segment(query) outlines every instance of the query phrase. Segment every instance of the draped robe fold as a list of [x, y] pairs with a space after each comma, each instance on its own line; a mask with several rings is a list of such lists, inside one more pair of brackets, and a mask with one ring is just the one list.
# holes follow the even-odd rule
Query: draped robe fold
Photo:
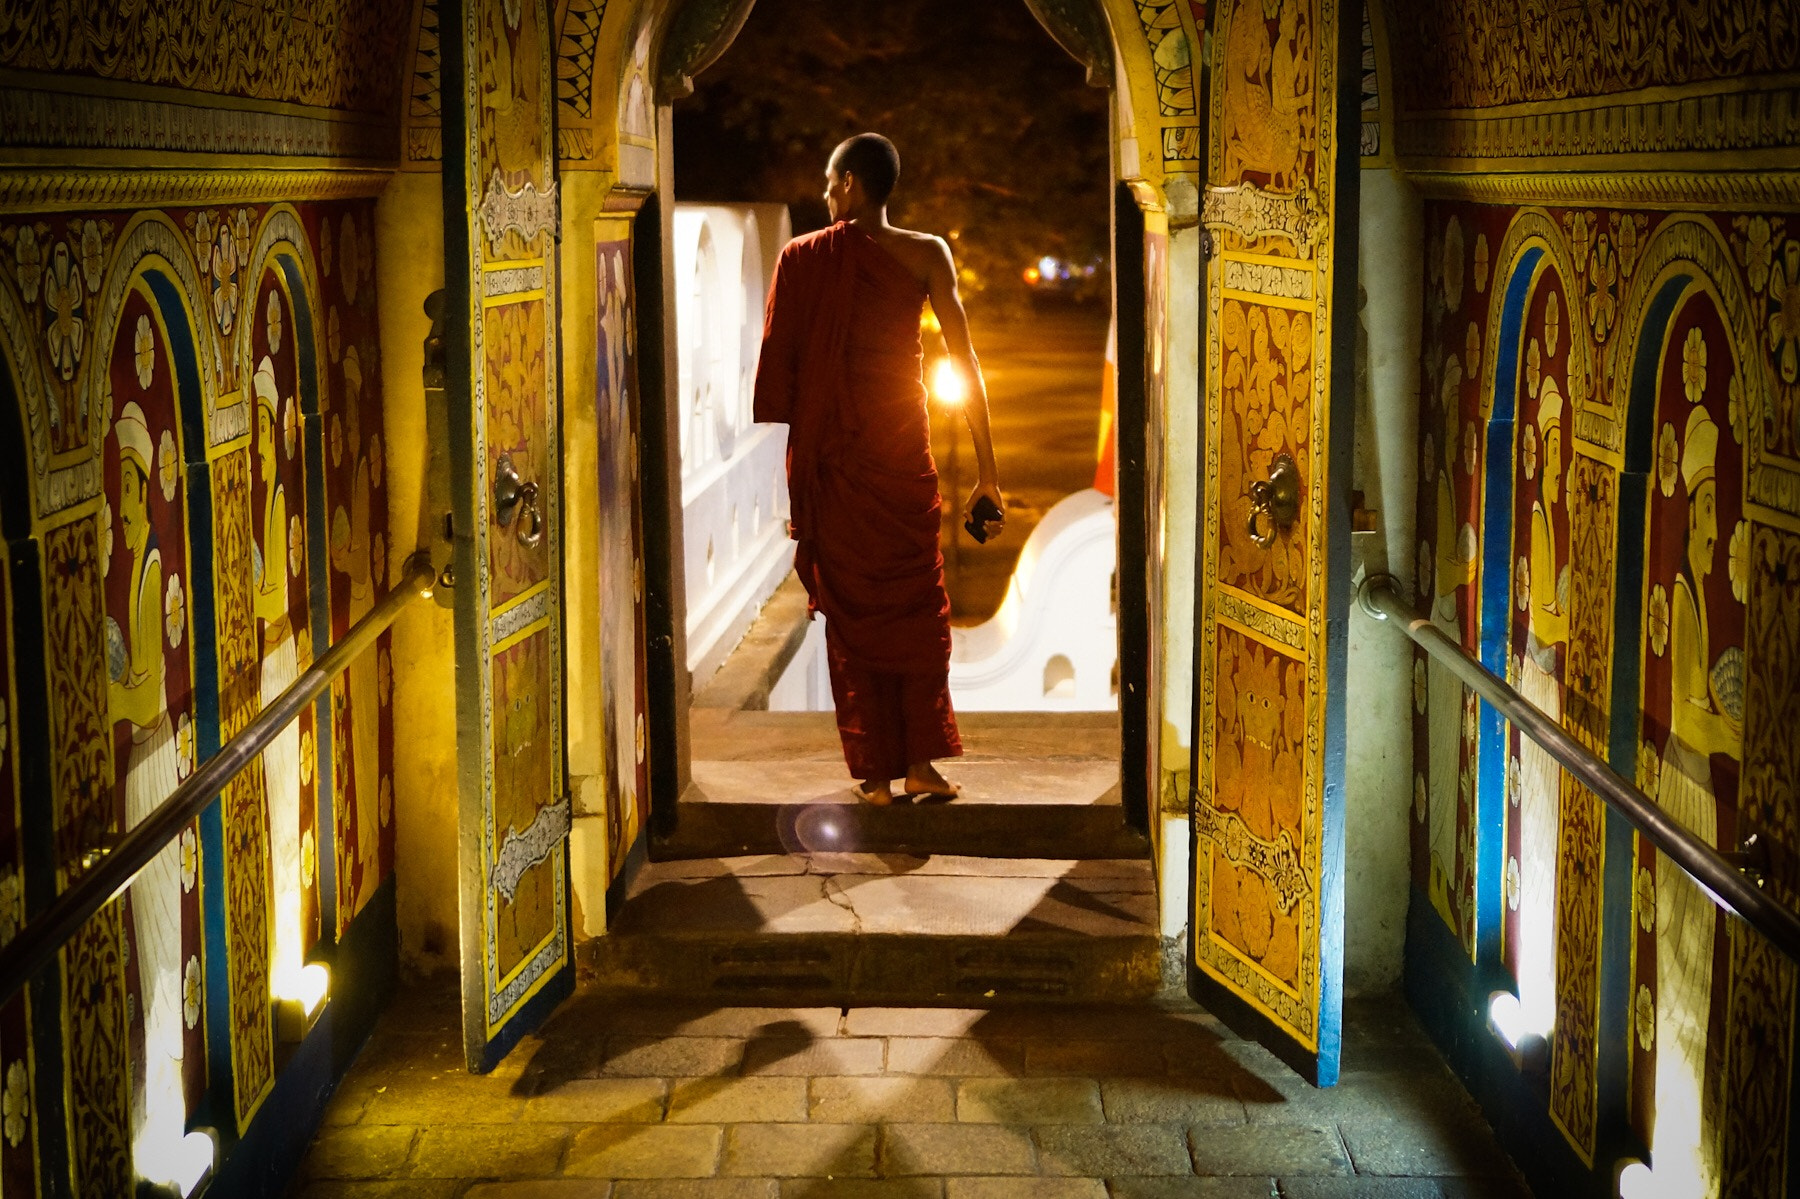
[[852, 775], [866, 779], [899, 779], [911, 765], [962, 753], [948, 688], [949, 610], [939, 539], [941, 508], [922, 383], [919, 320], [927, 294], [915, 277], [871, 236], [846, 221], [794, 241], [781, 252], [769, 296], [753, 400], [757, 422], [789, 424], [788, 477], [797, 573], [808, 591], [811, 609], [825, 617], [828, 662], [846, 761]]

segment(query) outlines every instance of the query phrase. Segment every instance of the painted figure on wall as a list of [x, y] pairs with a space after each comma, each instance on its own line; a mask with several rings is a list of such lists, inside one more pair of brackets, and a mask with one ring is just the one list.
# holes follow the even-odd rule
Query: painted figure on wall
[[[380, 824], [374, 792], [381, 779], [378, 654], [361, 654], [346, 668], [340, 694], [347, 710], [338, 722], [338, 747], [349, 741], [350, 786], [338, 788], [339, 819], [353, 825], [355, 865], [340, 863], [340, 923], [360, 909], [381, 879], [379, 840]], [[372, 526], [371, 457], [362, 451], [362, 372], [353, 346], [344, 352], [344, 433], [333, 432], [334, 442], [343, 436], [343, 451], [352, 457], [349, 503], [337, 505], [330, 522], [330, 553], [332, 569], [348, 577], [347, 628], [373, 609], [379, 583]]]
[[[1563, 660], [1568, 633], [1569, 588], [1568, 525], [1563, 483], [1563, 389], [1569, 341], [1561, 326], [1562, 290], [1556, 274], [1547, 272], [1528, 312], [1528, 337], [1515, 411], [1519, 415], [1514, 487], [1514, 612], [1512, 623], [1513, 675], [1521, 695], [1553, 720], [1560, 720], [1563, 708]], [[1515, 730], [1511, 734], [1512, 815], [1516, 825], [1508, 874], [1517, 878], [1515, 927], [1511, 955], [1527, 1027], [1546, 1032], [1554, 1026], [1556, 1005], [1555, 958], [1557, 836], [1561, 769], [1545, 749]]]
[[1250, 177], [1277, 191], [1297, 191], [1306, 185], [1306, 156], [1314, 146], [1312, 37], [1309, 0], [1280, 0], [1274, 21], [1267, 18], [1268, 5], [1252, 0], [1238, 5], [1231, 17], [1226, 56], [1228, 65], [1224, 87], [1224, 169], [1227, 183], [1235, 183]]
[[[287, 497], [278, 462], [280, 413], [295, 398], [279, 394], [273, 359], [265, 354], [256, 366], [252, 382], [255, 404], [255, 487], [262, 498], [255, 516], [252, 555], [252, 598], [254, 615], [261, 628], [261, 702], [267, 709], [298, 676], [298, 656], [292, 614], [291, 577], [299, 572], [304, 550], [297, 521], [290, 532]], [[278, 733], [263, 755], [270, 829], [270, 851], [275, 903], [271, 967], [278, 994], [294, 994], [292, 984], [305, 954], [301, 902], [301, 725], [295, 720]], [[271, 348], [280, 349], [279, 321], [269, 320]], [[269, 312], [279, 312], [279, 302], [269, 304]]]
[[[1426, 714], [1428, 724], [1427, 793], [1416, 798], [1427, 811], [1428, 894], [1435, 910], [1463, 938], [1463, 889], [1459, 883], [1459, 793], [1463, 788], [1465, 687], [1448, 667], [1433, 657], [1424, 667]], [[1453, 479], [1460, 454], [1462, 370], [1454, 355], [1445, 364], [1443, 462], [1437, 473], [1435, 551], [1422, 562], [1432, 621], [1458, 644], [1464, 643], [1464, 610], [1477, 573], [1476, 535], [1472, 522], [1459, 511]], [[1428, 434], [1427, 449], [1436, 449]], [[1436, 454], [1427, 459], [1435, 465]]]
[[[1730, 343], [1710, 297], [1691, 297], [1670, 325], [1659, 378], [1654, 465], [1646, 540], [1643, 786], [1670, 817], [1710, 846], [1730, 835], [1736, 806], [1742, 731], [1744, 601], [1749, 575], [1749, 538], [1742, 511], [1743, 456], [1731, 406], [1743, 406]], [[1653, 854], [1638, 881], [1639, 921], [1653, 932], [1653, 974], [1640, 964], [1637, 995], [1639, 1047], [1651, 1054], [1654, 1085], [1650, 1140], [1653, 1171], [1671, 1193], [1712, 1195], [1720, 1193], [1722, 1121], [1716, 1069], [1715, 1008], [1723, 1001], [1720, 969], [1725, 942], [1719, 910], [1708, 895], [1674, 863]]]
[[[180, 470], [169, 458], [175, 444], [166, 428], [162, 461], [144, 409], [134, 400], [127, 400], [112, 419], [112, 436], [117, 448], [117, 521], [129, 567], [125, 611], [108, 617], [109, 709], [115, 725], [128, 725], [130, 746], [124, 776], [125, 828], [139, 824], [177, 788], [186, 770], [169, 704], [164, 647], [180, 648], [186, 625], [184, 581], [174, 570], [166, 574], [152, 511], [152, 489]], [[140, 1172], [155, 1178], [154, 1159], [181, 1138], [185, 1114], [182, 1079], [183, 1045], [181, 846], [171, 841], [139, 874], [129, 893], [137, 981], [143, 1017], [144, 1076], [133, 1091], [135, 1156]], [[176, 487], [162, 486], [165, 505], [172, 502]]]

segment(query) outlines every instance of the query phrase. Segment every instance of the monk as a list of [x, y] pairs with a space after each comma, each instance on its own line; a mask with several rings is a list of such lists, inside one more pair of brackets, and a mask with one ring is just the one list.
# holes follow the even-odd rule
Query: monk
[[967, 393], [964, 411], [976, 450], [980, 476], [963, 509], [966, 523], [984, 497], [1000, 515], [983, 523], [988, 537], [1004, 528], [1004, 501], [998, 485], [985, 388], [957, 288], [955, 263], [943, 239], [890, 225], [885, 207], [899, 177], [899, 154], [885, 136], [865, 132], [836, 146], [826, 170], [826, 199], [833, 225], [790, 242], [779, 257], [770, 293], [753, 398], [756, 421], [789, 424], [788, 477], [797, 573], [808, 591], [811, 611], [824, 615], [826, 647], [840, 736], [857, 798], [875, 805], [891, 803], [897, 779], [907, 795], [952, 799], [958, 792], [933, 763], [963, 753], [948, 689], [950, 614], [939, 541], [942, 502], [932, 455], [921, 366], [920, 317], [929, 299]]

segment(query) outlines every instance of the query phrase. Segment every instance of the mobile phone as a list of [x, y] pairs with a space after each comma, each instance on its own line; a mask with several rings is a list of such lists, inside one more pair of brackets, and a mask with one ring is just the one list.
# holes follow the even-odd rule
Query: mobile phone
[[1001, 520], [1003, 516], [1001, 511], [988, 496], [984, 495], [977, 499], [972, 511], [971, 518], [965, 523], [964, 528], [977, 543], [985, 543], [987, 535], [985, 522]]

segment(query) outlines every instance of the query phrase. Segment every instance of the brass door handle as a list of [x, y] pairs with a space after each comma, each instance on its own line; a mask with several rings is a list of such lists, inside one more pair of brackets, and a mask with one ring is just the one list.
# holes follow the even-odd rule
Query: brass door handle
[[539, 487], [536, 482], [522, 480], [508, 453], [502, 453], [496, 462], [493, 495], [496, 523], [504, 528], [509, 527], [523, 514], [515, 530], [516, 540], [525, 548], [535, 548], [541, 543], [543, 536], [543, 520], [539, 507]]
[[1298, 515], [1300, 482], [1297, 465], [1289, 454], [1281, 453], [1272, 462], [1268, 479], [1254, 482], [1250, 487], [1251, 509], [1247, 529], [1249, 537], [1258, 547], [1266, 550], [1272, 546], [1278, 533], [1292, 525]]

